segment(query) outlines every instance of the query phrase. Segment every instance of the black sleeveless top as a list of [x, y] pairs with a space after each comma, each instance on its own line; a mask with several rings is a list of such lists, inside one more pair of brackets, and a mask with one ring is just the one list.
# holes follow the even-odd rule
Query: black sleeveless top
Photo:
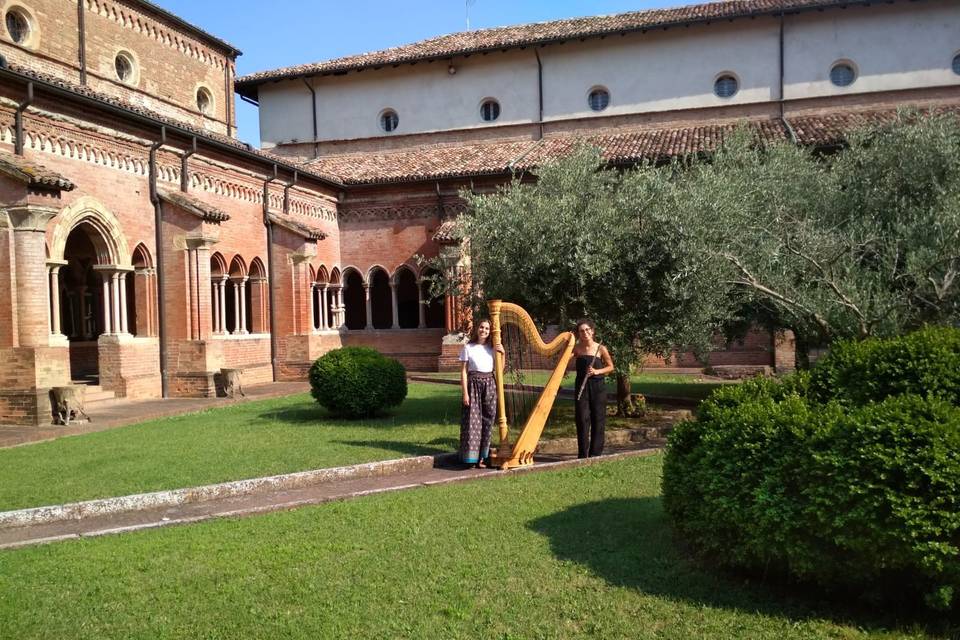
[[[587, 369], [591, 366], [597, 367], [598, 365], [602, 366], [602, 360], [597, 353], [597, 356], [585, 355], [580, 355], [576, 356], [576, 374], [575, 386], [578, 390], [587, 376]], [[604, 375], [595, 375], [590, 378], [593, 381], [598, 381], [602, 382], [604, 379]]]

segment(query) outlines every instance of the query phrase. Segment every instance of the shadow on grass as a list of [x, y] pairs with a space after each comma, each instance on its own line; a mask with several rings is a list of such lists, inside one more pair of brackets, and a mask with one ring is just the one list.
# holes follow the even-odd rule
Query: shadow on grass
[[[635, 589], [647, 594], [688, 602], [693, 605], [729, 609], [749, 614], [757, 613], [798, 621], [810, 619], [826, 619], [877, 631], [897, 629], [898, 623], [890, 612], [878, 613], [843, 606], [818, 593], [766, 583], [725, 572], [708, 570], [698, 565], [675, 544], [659, 498], [611, 499], [581, 505], [529, 522], [528, 527], [548, 538], [553, 554], [559, 559], [586, 565], [598, 576], [615, 586]], [[942, 624], [925, 625], [923, 621], [909, 620], [933, 633], [944, 633]]]
[[460, 414], [459, 401], [455, 398], [448, 398], [426, 397], [428, 398], [407, 398], [401, 405], [373, 418], [364, 418], [353, 420], [333, 416], [328, 410], [311, 399], [295, 405], [264, 411], [257, 416], [261, 419], [279, 422], [289, 426], [302, 426], [306, 427], [328, 425], [340, 427], [354, 425], [370, 428], [395, 428], [407, 424], [421, 424], [425, 423], [448, 424], [459, 424]]

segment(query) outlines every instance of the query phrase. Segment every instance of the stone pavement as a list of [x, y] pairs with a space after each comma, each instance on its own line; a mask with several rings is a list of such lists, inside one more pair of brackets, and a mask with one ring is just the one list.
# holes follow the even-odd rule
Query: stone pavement
[[91, 422], [59, 426], [54, 425], [32, 426], [0, 425], [0, 448], [50, 440], [65, 436], [95, 432], [154, 419], [196, 412], [246, 402], [286, 396], [309, 391], [309, 384], [304, 381], [280, 382], [248, 386], [243, 389], [247, 397], [234, 399], [222, 398], [177, 398], [138, 400], [121, 399], [99, 402], [88, 406]]
[[455, 454], [447, 454], [409, 464], [387, 461], [381, 463], [396, 473], [365, 474], [336, 473], [328, 474], [315, 483], [302, 486], [263, 488], [246, 493], [169, 506], [111, 513], [92, 513], [83, 517], [19, 526], [0, 527], [0, 549], [56, 542], [65, 540], [106, 535], [173, 525], [193, 523], [220, 517], [239, 517], [358, 497], [391, 491], [404, 490], [458, 482], [505, 477], [511, 474], [548, 471], [593, 464], [629, 457], [650, 455], [658, 452], [658, 448], [635, 448], [616, 451], [601, 457], [579, 460], [570, 455], [539, 456], [535, 465], [507, 471], [465, 468], [455, 463]]

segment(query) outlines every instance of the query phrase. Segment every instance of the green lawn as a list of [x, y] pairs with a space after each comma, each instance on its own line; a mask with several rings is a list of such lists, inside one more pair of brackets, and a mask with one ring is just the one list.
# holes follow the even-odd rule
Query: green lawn
[[670, 537], [659, 499], [660, 458], [656, 455], [549, 473], [516, 475], [480, 482], [424, 488], [244, 519], [227, 520], [0, 552], [0, 638], [158, 638], [418, 638], [529, 638], [720, 639], [931, 638], [918, 627], [889, 627], [884, 612], [859, 613], [774, 587], [701, 570], [688, 560]]
[[[151, 491], [188, 487], [240, 479], [404, 457], [456, 451], [459, 437], [460, 395], [459, 387], [411, 382], [407, 400], [388, 417], [358, 422], [334, 420], [307, 395], [246, 403], [190, 415], [155, 420], [121, 428], [8, 449], [0, 449], [0, 511]], [[544, 437], [575, 436], [571, 410], [561, 406], [559, 412], [568, 419], [554, 423]], [[611, 419], [610, 429], [625, 426]]]
[[[698, 376], [657, 373], [642, 373], [631, 376], [631, 386], [633, 392], [656, 397], [676, 398], [698, 400], [702, 400], [718, 387], [728, 383], [711, 380], [704, 380]], [[549, 373], [540, 371], [525, 372], [524, 384], [539, 385], [545, 384]], [[459, 373], [437, 373], [435, 374], [416, 374], [450, 380], [459, 379]], [[562, 388], [573, 389], [575, 375], [572, 373], [567, 373], [563, 379]], [[613, 377], [608, 377], [608, 389], [611, 394], [615, 392], [615, 381]], [[507, 381], [513, 381], [509, 376]]]

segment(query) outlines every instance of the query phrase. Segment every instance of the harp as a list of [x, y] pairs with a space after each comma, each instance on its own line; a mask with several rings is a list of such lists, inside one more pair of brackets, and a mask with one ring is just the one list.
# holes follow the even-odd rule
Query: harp
[[[497, 424], [500, 442], [494, 464], [502, 469], [506, 469], [533, 464], [533, 455], [550, 413], [573, 352], [576, 337], [570, 332], [563, 332], [548, 343], [544, 342], [532, 319], [526, 311], [517, 305], [499, 300], [490, 300], [488, 304], [493, 345], [503, 345], [506, 333], [512, 334], [515, 338], [524, 340], [527, 350], [543, 362], [549, 361], [553, 364], [547, 371], [548, 377], [531, 408], [522, 417], [514, 411], [513, 420], [518, 423], [522, 422], [522, 429], [511, 447], [509, 440], [510, 425], [508, 421], [504, 376], [504, 356], [495, 351], [495, 377], [497, 392]], [[509, 356], [511, 350], [504, 344]], [[510, 393], [518, 393], [515, 388]], [[513, 424], [516, 429], [521, 424]]]

